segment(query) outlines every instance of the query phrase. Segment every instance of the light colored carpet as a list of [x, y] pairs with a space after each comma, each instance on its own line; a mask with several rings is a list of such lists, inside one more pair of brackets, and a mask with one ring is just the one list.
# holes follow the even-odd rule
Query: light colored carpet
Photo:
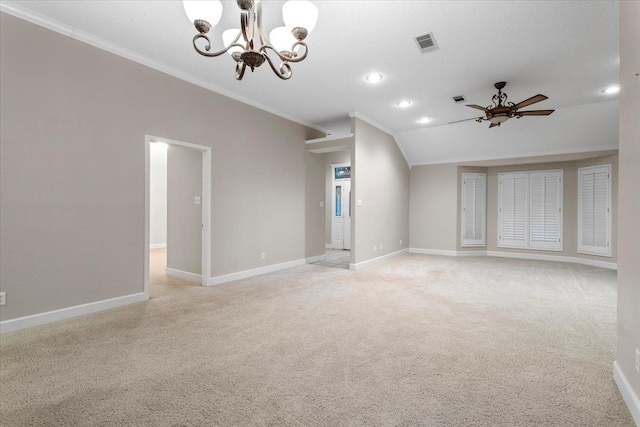
[[451, 258], [408, 254], [359, 272], [310, 265], [207, 289], [162, 275], [161, 251], [154, 253], [152, 299], [147, 302], [3, 336], [1, 347], [1, 421], [5, 426], [143, 426], [245, 426], [249, 425], [306, 426], [634, 426], [612, 379], [615, 341], [615, 272], [578, 265], [489, 258]]

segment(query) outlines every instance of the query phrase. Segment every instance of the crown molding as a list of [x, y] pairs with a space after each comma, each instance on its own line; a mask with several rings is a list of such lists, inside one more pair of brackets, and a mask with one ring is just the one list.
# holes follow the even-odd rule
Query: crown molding
[[[430, 162], [423, 162], [414, 164], [413, 166], [424, 166], [446, 164], [456, 164], [470, 162], [502, 160], [519, 159], [531, 157], [535, 157], [561, 155], [605, 151], [614, 150], [618, 150], [618, 146], [602, 146], [600, 147], [588, 147], [554, 151], [540, 152], [532, 152], [516, 155], [494, 156], [482, 156], [462, 158], [447, 159]], [[540, 163], [552, 163], [555, 161], [541, 161]], [[476, 165], [471, 166], [484, 167], [488, 166]]]
[[312, 123], [293, 116], [222, 88], [199, 78], [136, 52], [105, 40], [87, 32], [78, 29], [38, 13], [29, 10], [12, 2], [6, 1], [0, 1], [0, 11], [56, 32], [143, 65], [213, 92], [235, 100], [280, 117], [327, 134], [329, 130]]
[[371, 119], [368, 117], [357, 111], [349, 112], [349, 118], [357, 118], [386, 133], [393, 137], [410, 170], [413, 166], [407, 153], [404, 147], [401, 143], [399, 138], [396, 133]]

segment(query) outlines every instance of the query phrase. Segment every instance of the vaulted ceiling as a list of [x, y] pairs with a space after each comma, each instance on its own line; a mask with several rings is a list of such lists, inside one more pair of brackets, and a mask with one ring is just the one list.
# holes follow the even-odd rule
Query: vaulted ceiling
[[[394, 132], [412, 164], [425, 164], [464, 159], [488, 159], [617, 148], [617, 96], [605, 95], [600, 91], [618, 82], [619, 56], [618, 50], [619, 4], [614, 1], [316, 1], [320, 20], [308, 39], [310, 57], [293, 67], [293, 78], [281, 82], [265, 65], [238, 82], [234, 79], [235, 63], [228, 55], [212, 59], [198, 55], [191, 45], [195, 30], [185, 15], [181, 1], [4, 1], [1, 9], [48, 25], [82, 39], [93, 36], [95, 44], [122, 47], [122, 51], [209, 88], [327, 130], [334, 134], [349, 133], [349, 113], [356, 111]], [[488, 129], [488, 125], [469, 122], [447, 125], [452, 121], [478, 116], [478, 112], [452, 101], [454, 95], [464, 95], [470, 104], [488, 105], [494, 92], [493, 83], [506, 80], [509, 100], [516, 102], [542, 92], [550, 98], [530, 108], [557, 109], [550, 117], [527, 117], [505, 123], [501, 128]], [[238, 27], [238, 8], [234, 1], [224, 1], [223, 19], [211, 32], [221, 48], [221, 30]], [[283, 25], [281, 11], [283, 1], [262, 1], [267, 30]], [[432, 31], [440, 50], [422, 54], [413, 38]], [[385, 77], [377, 86], [365, 82], [364, 76], [373, 70]], [[404, 98], [414, 103], [403, 110], [394, 104]], [[427, 116], [433, 120], [424, 126], [417, 119]]]

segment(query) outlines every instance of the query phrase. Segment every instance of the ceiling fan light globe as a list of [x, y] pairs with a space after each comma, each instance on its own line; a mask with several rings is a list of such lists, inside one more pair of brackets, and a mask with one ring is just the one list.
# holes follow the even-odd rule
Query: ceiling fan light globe
[[220, 0], [183, 0], [183, 6], [188, 19], [193, 23], [198, 20], [206, 21], [210, 26], [212, 28], [218, 24], [221, 18], [223, 7]]
[[284, 5], [282, 9], [284, 24], [290, 31], [297, 27], [304, 28], [310, 34], [313, 30], [317, 22], [318, 14], [318, 9], [311, 1], [305, 0], [289, 0]]
[[498, 125], [507, 121], [511, 117], [504, 115], [500, 115], [498, 116], [494, 116], [489, 118], [488, 120], [492, 123]]

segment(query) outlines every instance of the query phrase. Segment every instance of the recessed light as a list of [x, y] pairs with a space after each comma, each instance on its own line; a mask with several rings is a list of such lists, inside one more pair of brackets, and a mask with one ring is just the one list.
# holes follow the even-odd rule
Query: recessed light
[[620, 92], [620, 87], [618, 86], [612, 86], [602, 90], [602, 93], [607, 94], [615, 94]]
[[382, 74], [375, 72], [368, 74], [365, 76], [365, 80], [369, 83], [376, 84], [374, 83], [379, 83], [384, 77]]
[[406, 108], [413, 104], [412, 103], [412, 102], [408, 100], [404, 100], [397, 102], [396, 105], [401, 108]]
[[432, 119], [428, 117], [423, 117], [417, 120], [417, 122], [421, 124], [425, 124], [430, 122]]

